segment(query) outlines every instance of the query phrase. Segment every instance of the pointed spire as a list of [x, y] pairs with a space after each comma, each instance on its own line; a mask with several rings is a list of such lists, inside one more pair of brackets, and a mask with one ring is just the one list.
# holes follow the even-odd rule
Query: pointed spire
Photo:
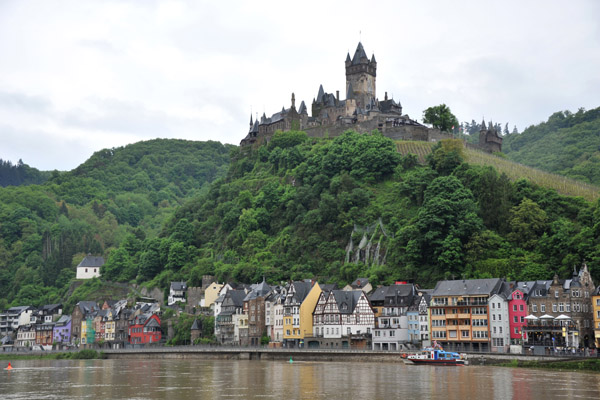
[[486, 125], [484, 117], [482, 120], [481, 129], [481, 130], [485, 130], [486, 129]]
[[318, 102], [322, 102], [323, 101], [324, 91], [322, 84], [321, 84], [319, 88], [318, 94], [317, 96], [317, 100]]
[[376, 63], [375, 57], [373, 52], [373, 54], [371, 59], [371, 63]]
[[351, 59], [348, 51], [347, 56], [345, 62], [347, 63], [351, 63]]
[[251, 113], [250, 124], [251, 128], [253, 125], [253, 118]]
[[360, 63], [362, 58], [366, 58], [368, 62], [368, 58], [361, 42], [360, 41], [358, 45], [352, 60], [352, 64], [355, 65]]

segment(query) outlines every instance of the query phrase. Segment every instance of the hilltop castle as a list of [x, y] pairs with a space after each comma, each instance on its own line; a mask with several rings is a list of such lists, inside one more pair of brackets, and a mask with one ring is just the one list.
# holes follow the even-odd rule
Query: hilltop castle
[[[350, 129], [362, 133], [378, 130], [384, 135], [395, 140], [407, 140], [436, 141], [452, 137], [452, 135], [423, 125], [403, 114], [401, 103], [389, 98], [386, 91], [382, 102], [376, 96], [376, 81], [377, 63], [374, 55], [369, 59], [360, 41], [353, 56], [348, 53], [345, 62], [346, 84], [346, 99], [341, 101], [339, 89], [335, 94], [325, 92], [322, 84], [311, 104], [311, 117], [303, 100], [297, 110], [294, 92], [291, 96], [291, 107], [267, 117], [264, 112], [260, 119], [253, 120], [251, 115], [248, 135], [241, 141], [240, 146], [267, 143], [276, 131], [303, 130], [311, 137], [335, 137]], [[484, 121], [480, 135], [480, 143], [479, 147], [490, 152], [500, 151], [502, 139], [491, 126], [487, 129]]]

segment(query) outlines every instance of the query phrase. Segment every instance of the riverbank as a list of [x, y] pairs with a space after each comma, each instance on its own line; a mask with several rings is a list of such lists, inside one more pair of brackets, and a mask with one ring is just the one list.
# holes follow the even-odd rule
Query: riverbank
[[66, 352], [50, 352], [12, 353], [0, 353], [0, 360], [4, 361], [21, 360], [46, 359], [54, 360], [67, 359], [106, 359], [105, 353], [96, 351], [97, 350], [83, 349], [85, 350]]
[[600, 359], [583, 359], [579, 360], [568, 360], [550, 361], [542, 362], [535, 360], [527, 361], [529, 360], [513, 360], [507, 363], [497, 364], [501, 366], [517, 368], [536, 368], [554, 370], [561, 370], [581, 372], [600, 372]]

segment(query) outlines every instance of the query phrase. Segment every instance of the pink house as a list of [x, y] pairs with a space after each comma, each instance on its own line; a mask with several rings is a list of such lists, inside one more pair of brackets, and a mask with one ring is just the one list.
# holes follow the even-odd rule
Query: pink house
[[533, 282], [517, 282], [511, 284], [513, 290], [508, 298], [509, 310], [509, 320], [511, 344], [521, 344], [523, 340], [527, 340], [526, 331], [522, 328], [528, 324], [525, 318], [528, 314], [527, 301], [528, 289], [532, 287]]

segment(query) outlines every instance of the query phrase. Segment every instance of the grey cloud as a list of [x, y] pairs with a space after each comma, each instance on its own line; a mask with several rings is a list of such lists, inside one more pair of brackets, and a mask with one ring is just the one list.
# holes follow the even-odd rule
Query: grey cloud
[[44, 97], [15, 92], [8, 92], [0, 90], [0, 108], [6, 108], [12, 110], [17, 110], [31, 112], [46, 112], [52, 108], [52, 102]]

